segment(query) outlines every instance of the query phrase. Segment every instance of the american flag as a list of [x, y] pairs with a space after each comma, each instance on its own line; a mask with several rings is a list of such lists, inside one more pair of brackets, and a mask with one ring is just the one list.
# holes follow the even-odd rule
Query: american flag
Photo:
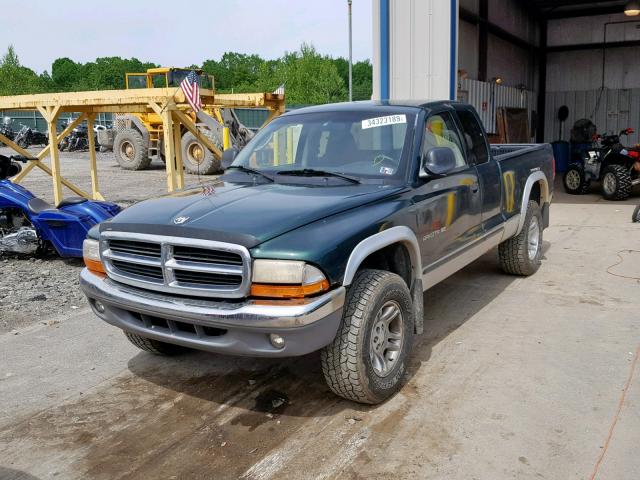
[[285, 84], [283, 83], [272, 93], [276, 94], [280, 94], [284, 95], [285, 93]]
[[202, 103], [200, 97], [198, 80], [198, 76], [195, 71], [192, 70], [183, 80], [180, 85], [180, 89], [181, 88], [189, 104], [195, 113], [199, 112], [202, 108]]

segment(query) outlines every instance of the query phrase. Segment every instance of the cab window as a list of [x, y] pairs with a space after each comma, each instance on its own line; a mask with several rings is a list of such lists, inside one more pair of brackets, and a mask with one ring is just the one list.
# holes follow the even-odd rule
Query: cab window
[[432, 115], [426, 120], [423, 144], [423, 153], [426, 153], [429, 149], [437, 147], [446, 147], [453, 151], [456, 161], [456, 168], [466, 166], [466, 162], [463, 153], [462, 143], [453, 119], [450, 113], [446, 112], [436, 114]]
[[458, 110], [457, 114], [460, 120], [464, 133], [468, 149], [470, 153], [470, 163], [477, 165], [485, 163], [489, 160], [489, 155], [485, 137], [481, 127], [475, 115], [470, 110]]

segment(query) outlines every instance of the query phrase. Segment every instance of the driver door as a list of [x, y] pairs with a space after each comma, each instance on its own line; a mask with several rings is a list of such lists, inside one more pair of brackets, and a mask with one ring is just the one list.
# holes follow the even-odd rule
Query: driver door
[[423, 127], [422, 154], [435, 147], [445, 147], [453, 150], [456, 161], [456, 168], [441, 178], [419, 179], [420, 185], [414, 189], [413, 200], [417, 224], [418, 240], [421, 249], [423, 272], [435, 269], [460, 252], [466, 246], [480, 237], [482, 231], [481, 216], [481, 196], [479, 190], [477, 170], [467, 160], [463, 146], [462, 137], [451, 112], [446, 110], [432, 113], [428, 116]]

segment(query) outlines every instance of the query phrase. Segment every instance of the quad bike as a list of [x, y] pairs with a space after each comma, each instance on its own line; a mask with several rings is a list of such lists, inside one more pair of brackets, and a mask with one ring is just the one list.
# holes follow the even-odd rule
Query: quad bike
[[574, 194], [583, 194], [588, 192], [591, 181], [600, 181], [604, 198], [611, 200], [624, 200], [630, 196], [632, 187], [640, 183], [640, 150], [636, 148], [627, 149], [620, 143], [620, 136], [634, 134], [634, 129], [627, 128], [619, 133], [601, 136], [596, 134], [593, 139], [593, 148], [584, 152], [582, 162], [571, 163], [564, 175], [564, 186], [567, 193]]
[[14, 183], [9, 180], [23, 169], [16, 161], [25, 162], [33, 159], [18, 156], [10, 157], [0, 155], [0, 252], [8, 252], [30, 254], [45, 250], [51, 246], [61, 257], [81, 257], [83, 242], [89, 229], [96, 224], [109, 219], [121, 211], [118, 205], [109, 202], [91, 201], [81, 197], [71, 197], [64, 199], [56, 207], [37, 197], [20, 185]]

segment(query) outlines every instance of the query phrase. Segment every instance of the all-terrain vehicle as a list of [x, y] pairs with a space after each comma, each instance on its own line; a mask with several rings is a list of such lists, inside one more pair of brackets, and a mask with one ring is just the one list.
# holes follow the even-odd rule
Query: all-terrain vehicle
[[634, 133], [634, 129], [628, 128], [616, 134], [595, 135], [592, 149], [586, 150], [583, 154], [582, 162], [571, 163], [564, 175], [564, 186], [567, 193], [574, 194], [584, 194], [588, 192], [591, 182], [600, 181], [604, 198], [611, 200], [623, 200], [629, 197], [633, 186], [640, 183], [640, 150], [624, 148], [619, 138]]

